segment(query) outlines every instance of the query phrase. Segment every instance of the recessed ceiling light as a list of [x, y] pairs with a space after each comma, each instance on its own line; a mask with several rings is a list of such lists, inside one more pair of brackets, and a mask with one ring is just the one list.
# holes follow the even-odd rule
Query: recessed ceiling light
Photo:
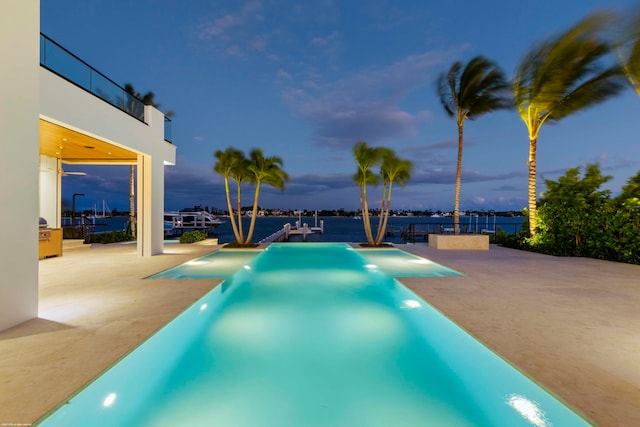
[[66, 138], [62, 138], [62, 141], [66, 141], [65, 142], [69, 140]]

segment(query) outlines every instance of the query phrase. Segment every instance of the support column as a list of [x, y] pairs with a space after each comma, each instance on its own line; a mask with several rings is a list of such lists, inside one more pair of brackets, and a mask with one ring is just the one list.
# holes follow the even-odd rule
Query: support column
[[39, 0], [1, 0], [0, 5], [0, 56], [2, 63], [0, 70], [0, 199], [3, 207], [0, 211], [0, 223], [6, 225], [2, 230], [2, 239], [6, 248], [0, 258], [0, 331], [38, 316], [38, 237], [39, 197], [39, 116], [40, 100], [39, 57], [40, 5]]
[[150, 256], [163, 253], [164, 245], [164, 161], [158, 156], [152, 156], [140, 154], [138, 158], [137, 169], [137, 189], [138, 193], [137, 200], [137, 217], [138, 227], [137, 244], [138, 256]]

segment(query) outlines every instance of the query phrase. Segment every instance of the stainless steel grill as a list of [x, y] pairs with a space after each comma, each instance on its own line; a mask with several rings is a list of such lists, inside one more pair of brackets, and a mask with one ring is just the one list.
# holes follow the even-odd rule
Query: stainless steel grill
[[39, 219], [39, 240], [50, 240], [51, 229], [48, 226], [47, 220], [41, 217]]

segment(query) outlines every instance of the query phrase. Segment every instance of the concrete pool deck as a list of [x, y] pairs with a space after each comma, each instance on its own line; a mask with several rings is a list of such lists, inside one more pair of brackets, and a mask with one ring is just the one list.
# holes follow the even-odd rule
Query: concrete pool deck
[[[492, 246], [489, 251], [438, 251], [423, 245], [395, 245], [466, 274], [462, 277], [422, 278], [401, 278], [403, 283], [495, 351], [600, 426], [640, 426], [640, 266], [580, 258], [559, 258]], [[148, 276], [220, 248], [206, 245], [165, 245], [166, 254], [148, 258], [138, 258], [134, 245], [98, 245], [66, 252], [64, 256], [40, 261], [40, 317], [0, 333], [0, 426], [10, 424], [30, 425], [51, 410], [218, 284], [221, 279], [143, 280]]]
[[489, 251], [440, 251], [421, 245], [396, 245], [401, 248], [464, 273], [465, 277], [419, 278], [399, 278], [401, 282], [541, 385], [596, 424], [602, 426], [640, 426], [640, 266], [583, 258], [562, 258], [492, 246]]

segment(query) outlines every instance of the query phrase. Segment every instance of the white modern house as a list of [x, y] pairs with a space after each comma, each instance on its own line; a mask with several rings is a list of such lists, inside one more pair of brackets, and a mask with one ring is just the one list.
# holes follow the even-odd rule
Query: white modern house
[[46, 218], [49, 227], [61, 227], [61, 192], [63, 167], [67, 164], [135, 165], [137, 172], [137, 214], [138, 230], [137, 251], [139, 256], [152, 256], [163, 252], [164, 166], [175, 164], [176, 148], [170, 141], [170, 129], [162, 112], [130, 96], [119, 86], [62, 47], [40, 33], [40, 0], [1, 0], [0, 5], [0, 185], [0, 214], [2, 254], [0, 258], [0, 331], [37, 316], [38, 308], [39, 217]]

